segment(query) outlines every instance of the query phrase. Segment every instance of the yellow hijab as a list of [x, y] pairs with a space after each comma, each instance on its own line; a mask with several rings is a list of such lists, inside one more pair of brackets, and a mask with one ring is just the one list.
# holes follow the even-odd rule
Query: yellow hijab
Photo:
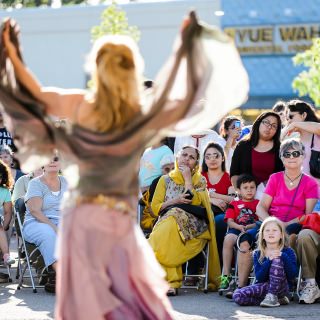
[[[175, 168], [169, 173], [169, 177], [177, 184], [180, 185], [184, 185], [185, 181], [184, 182], [184, 178], [178, 166], [178, 162], [176, 158], [175, 164]], [[200, 168], [198, 163], [192, 171], [192, 182], [193, 186], [195, 186], [199, 183], [201, 176]]]

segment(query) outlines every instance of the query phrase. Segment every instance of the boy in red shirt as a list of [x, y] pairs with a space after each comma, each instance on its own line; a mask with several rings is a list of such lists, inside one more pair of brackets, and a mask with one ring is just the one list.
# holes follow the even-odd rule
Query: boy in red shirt
[[230, 273], [234, 247], [237, 242], [239, 236], [241, 233], [240, 244], [241, 251], [238, 254], [238, 265], [239, 287], [246, 286], [250, 272], [252, 261], [249, 250], [256, 240], [256, 235], [259, 229], [258, 218], [256, 214], [256, 208], [259, 201], [255, 197], [257, 187], [255, 179], [251, 175], [243, 174], [239, 176], [237, 183], [237, 190], [240, 200], [235, 200], [230, 203], [225, 215], [225, 220], [228, 225], [228, 230], [224, 239], [223, 248], [223, 273], [221, 277], [221, 281], [220, 290], [229, 290], [230, 283], [232, 279]]

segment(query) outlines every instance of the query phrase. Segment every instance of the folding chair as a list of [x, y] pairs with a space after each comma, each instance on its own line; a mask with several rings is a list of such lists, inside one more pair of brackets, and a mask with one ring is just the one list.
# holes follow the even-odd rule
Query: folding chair
[[189, 261], [187, 261], [186, 266], [186, 270], [182, 280], [186, 280], [186, 278], [195, 278], [200, 280], [198, 285], [194, 286], [182, 286], [183, 289], [191, 288], [200, 289], [203, 283], [203, 291], [205, 294], [208, 293], [208, 289], [209, 271], [209, 259], [210, 253], [209, 246], [209, 242], [207, 242], [207, 243], [201, 252], [204, 258], [204, 264], [203, 273], [201, 274], [188, 274], [188, 269]]
[[[42, 276], [33, 275], [32, 271], [32, 267], [41, 254], [38, 248], [33, 244], [25, 241], [22, 231], [22, 227], [26, 210], [24, 199], [20, 198], [15, 203], [15, 221], [17, 240], [18, 262], [17, 272], [16, 277], [19, 281], [17, 289], [19, 290], [23, 287], [28, 288], [33, 288], [33, 292], [35, 293], [37, 292], [36, 288], [44, 287], [45, 286], [35, 285], [34, 279]], [[24, 286], [23, 281], [26, 277], [31, 280], [31, 286], [25, 285]], [[29, 276], [26, 276], [25, 274], [27, 267], [29, 272]], [[21, 244], [24, 252], [24, 258], [21, 250]], [[43, 273], [44, 268], [41, 273]]]

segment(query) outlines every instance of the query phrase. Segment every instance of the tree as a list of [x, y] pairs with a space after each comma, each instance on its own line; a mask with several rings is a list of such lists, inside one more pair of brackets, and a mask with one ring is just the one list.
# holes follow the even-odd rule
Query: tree
[[304, 96], [308, 95], [314, 102], [317, 107], [320, 107], [320, 38], [314, 38], [311, 48], [301, 53], [298, 53], [293, 59], [294, 65], [301, 65], [306, 66], [307, 70], [302, 71], [293, 81], [292, 85], [293, 89], [297, 90], [300, 96]]
[[107, 7], [103, 12], [101, 16], [101, 22], [99, 26], [92, 27], [91, 31], [92, 39], [95, 40], [104, 35], [127, 35], [133, 38], [138, 43], [140, 36], [140, 32], [137, 26], [129, 26], [127, 17], [126, 12], [119, 7], [116, 3], [116, 1], [112, 1], [112, 4]]

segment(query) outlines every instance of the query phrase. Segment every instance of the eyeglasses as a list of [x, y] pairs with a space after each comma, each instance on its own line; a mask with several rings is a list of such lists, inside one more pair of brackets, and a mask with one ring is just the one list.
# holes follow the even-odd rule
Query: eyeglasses
[[277, 130], [278, 126], [278, 125], [274, 123], [272, 124], [267, 120], [262, 120], [261, 123], [262, 121], [263, 125], [270, 129]]
[[212, 153], [214, 154], [206, 155], [205, 158], [206, 160], [215, 159], [221, 158], [219, 157], [222, 156], [218, 153]]
[[291, 155], [293, 158], [297, 158], [301, 156], [302, 154], [303, 156], [303, 153], [299, 151], [294, 151], [292, 152], [284, 152], [283, 155], [284, 158], [291, 158]]

